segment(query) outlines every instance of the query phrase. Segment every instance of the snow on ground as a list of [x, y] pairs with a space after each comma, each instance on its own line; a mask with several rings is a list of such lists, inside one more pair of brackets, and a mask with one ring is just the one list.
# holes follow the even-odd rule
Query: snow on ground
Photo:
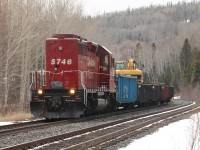
[[13, 122], [0, 122], [0, 126], [9, 125], [9, 124], [13, 124]]
[[175, 96], [171, 99], [181, 99], [181, 98], [180, 94], [179, 96]]
[[[158, 129], [159, 130], [151, 135], [148, 135], [140, 139], [134, 140], [131, 144], [124, 148], [119, 149], [122, 150], [162, 150], [189, 150], [189, 149], [195, 150], [199, 150], [200, 148], [200, 113], [195, 115], [194, 115], [189, 119], [185, 119], [168, 125], [168, 126]], [[194, 145], [192, 149], [190, 145]]]

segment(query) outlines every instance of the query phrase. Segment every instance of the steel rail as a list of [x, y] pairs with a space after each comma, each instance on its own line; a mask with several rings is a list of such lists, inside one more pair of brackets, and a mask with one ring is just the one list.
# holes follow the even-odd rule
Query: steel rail
[[[99, 130], [103, 130], [103, 129], [121, 124], [125, 122], [128, 122], [132, 120], [148, 118], [154, 118], [155, 116], [164, 115], [165, 115], [166, 118], [166, 115], [172, 116], [171, 112], [172, 113], [173, 113], [177, 111], [181, 111], [183, 112], [187, 110], [192, 109], [194, 104], [193, 105], [185, 106], [178, 109], [165, 111], [165, 113], [164, 113], [161, 111], [156, 112], [147, 114], [144, 114], [127, 118], [115, 121], [112, 122], [99, 125], [88, 128], [83, 129], [58, 135], [56, 136], [46, 138], [24, 143], [17, 145], [4, 148], [1, 150], [5, 150], [24, 149], [28, 149], [39, 146], [49, 143], [65, 139], [70, 138], [72, 138], [76, 136], [80, 136], [86, 133], [88, 134], [95, 131]], [[85, 149], [98, 144], [102, 142], [96, 142], [103, 139], [105, 143], [108, 139], [112, 139], [117, 136], [121, 135], [124, 130], [120, 130], [120, 132], [117, 132], [113, 135], [106, 135], [109, 137], [102, 136], [100, 139], [96, 138], [93, 140], [88, 141], [85, 143], [80, 143], [77, 145], [75, 145], [68, 148], [71, 149], [77, 148], [80, 149]], [[130, 132], [130, 130], [137, 130], [135, 129], [139, 127], [133, 127], [129, 129], [128, 132]], [[150, 123], [150, 121], [145, 122], [147, 123], [140, 125], [143, 126], [144, 126]], [[157, 120], [153, 119], [154, 122]]]
[[87, 149], [92, 147], [94, 150], [95, 146], [98, 150], [101, 146], [101, 144], [103, 144], [107, 142], [110, 143], [114, 141], [115, 141], [115, 139], [119, 140], [119, 137], [121, 141], [123, 137], [123, 140], [129, 138], [127, 137], [133, 136], [140, 130], [148, 129], [154, 125], [158, 124], [161, 121], [167, 120], [172, 118], [175, 117], [180, 116], [180, 115], [192, 112], [199, 112], [200, 110], [200, 106], [191, 110], [186, 111], [184, 110], [180, 112], [178, 112], [174, 114], [166, 114], [162, 116], [155, 118], [150, 119], [152, 120], [148, 120], [140, 124], [135, 126], [131, 126], [127, 128], [126, 127], [111, 133], [108, 132], [108, 134], [101, 136], [97, 136], [97, 137], [87, 141], [77, 144], [67, 148], [63, 148], [62, 150], [78, 150], [76, 149], [82, 150]]
[[35, 125], [39, 124], [44, 123], [45, 120], [44, 119], [40, 119], [42, 120], [31, 121], [19, 123], [15, 123], [7, 125], [1, 126], [0, 127], [0, 135], [5, 134], [3, 133], [7, 131], [5, 130], [9, 130], [12, 131], [13, 129], [17, 129], [28, 126]]
[[45, 122], [45, 119], [41, 120], [29, 122], [20, 123], [7, 125], [5, 126], [0, 126], [0, 136], [3, 136], [11, 134], [16, 134], [22, 132], [27, 132], [33, 130], [46, 128], [58, 125], [73, 123], [88, 121], [94, 119], [106, 117], [114, 115], [118, 115], [126, 113], [134, 112], [135, 111], [139, 111], [150, 108], [164, 107], [166, 105], [161, 105], [163, 106], [154, 106], [145, 108], [141, 108], [129, 110], [120, 111], [109, 113], [97, 115], [90, 116], [83, 118], [67, 120], [64, 120], [52, 122]]

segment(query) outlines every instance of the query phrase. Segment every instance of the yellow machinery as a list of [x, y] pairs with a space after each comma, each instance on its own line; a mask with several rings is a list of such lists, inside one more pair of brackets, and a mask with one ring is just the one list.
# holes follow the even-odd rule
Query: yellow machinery
[[127, 61], [115, 61], [115, 74], [118, 75], [118, 74], [123, 75], [133, 76], [137, 76], [138, 83], [139, 82], [143, 82], [143, 80], [142, 71], [136, 68], [136, 64], [134, 60], [135, 59], [130, 59]]

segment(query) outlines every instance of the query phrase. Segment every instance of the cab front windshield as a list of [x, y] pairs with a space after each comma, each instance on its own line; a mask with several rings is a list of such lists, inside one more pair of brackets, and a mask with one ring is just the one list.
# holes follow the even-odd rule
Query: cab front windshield
[[116, 70], [123, 70], [124, 68], [124, 64], [116, 64]]

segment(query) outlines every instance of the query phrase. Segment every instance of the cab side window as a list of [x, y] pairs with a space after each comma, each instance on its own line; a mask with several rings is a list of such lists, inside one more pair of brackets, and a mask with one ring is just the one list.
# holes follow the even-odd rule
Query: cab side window
[[103, 55], [102, 58], [102, 64], [108, 66], [108, 55]]
[[108, 55], [102, 55], [101, 59], [102, 63], [102, 69], [103, 71], [107, 71], [108, 69], [109, 62]]
[[79, 55], [86, 56], [87, 56], [87, 48], [85, 44], [84, 46], [81, 42], [79, 45]]

